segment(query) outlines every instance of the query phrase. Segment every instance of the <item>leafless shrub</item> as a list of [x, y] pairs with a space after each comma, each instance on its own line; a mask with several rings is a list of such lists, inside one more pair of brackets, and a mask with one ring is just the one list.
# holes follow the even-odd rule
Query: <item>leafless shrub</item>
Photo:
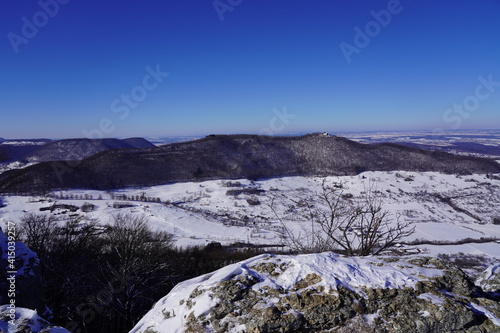
[[499, 241], [500, 239], [496, 237], [486, 237], [474, 238], [468, 237], [463, 239], [453, 240], [428, 240], [419, 238], [409, 242], [403, 242], [403, 244], [410, 245], [461, 245], [473, 243], [488, 243], [492, 242]]
[[129, 208], [134, 207], [134, 204], [133, 204], [126, 202], [114, 202], [113, 204], [113, 208], [118, 209], [125, 208]]
[[[293, 250], [300, 252], [315, 252], [340, 250], [348, 256], [357, 256], [376, 255], [391, 247], [403, 238], [413, 233], [414, 229], [409, 224], [398, 219], [394, 220], [388, 211], [382, 209], [382, 202], [380, 193], [376, 191], [373, 184], [366, 188], [363, 195], [355, 200], [351, 199], [344, 199], [345, 184], [330, 184], [324, 179], [322, 183], [320, 192], [306, 198], [284, 198], [285, 201], [290, 201], [294, 204], [289, 208], [286, 215], [279, 213], [276, 206], [277, 196], [272, 199], [271, 208], [277, 218], [283, 226], [286, 239]], [[289, 222], [302, 222], [304, 232], [297, 235], [291, 231]], [[305, 207], [299, 204], [306, 202]]]
[[495, 263], [495, 261], [489, 257], [484, 255], [468, 254], [462, 252], [452, 254], [440, 254], [437, 256], [441, 259], [449, 261], [461, 269], [466, 270], [470, 273], [474, 272], [476, 273], [471, 275], [474, 275], [478, 274], [490, 265]]
[[222, 184], [223, 187], [240, 187], [242, 186], [241, 182], [237, 181], [223, 181]]
[[82, 212], [90, 212], [94, 210], [95, 206], [93, 204], [86, 202], [80, 207], [82, 208], [80, 208]]
[[246, 200], [249, 205], [253, 206], [260, 205], [261, 203], [259, 199], [257, 198], [249, 198]]
[[256, 188], [243, 188], [241, 189], [231, 189], [226, 191], [226, 195], [229, 196], [237, 196], [241, 194], [250, 195], [261, 195], [265, 193], [265, 190], [260, 189]]
[[51, 216], [39, 214], [30, 213], [25, 215], [21, 218], [20, 233], [22, 239], [30, 248], [32, 250], [40, 254], [44, 253], [49, 245], [51, 244], [56, 233], [57, 223], [56, 225], [57, 219], [51, 215]]

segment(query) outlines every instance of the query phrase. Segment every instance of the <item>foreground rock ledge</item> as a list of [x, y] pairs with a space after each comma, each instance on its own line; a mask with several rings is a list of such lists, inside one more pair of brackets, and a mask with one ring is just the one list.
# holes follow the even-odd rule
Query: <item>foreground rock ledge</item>
[[474, 285], [465, 273], [447, 262], [432, 257], [377, 257], [347, 258], [328, 252], [327, 253], [290, 256], [261, 255], [179, 284], [150, 311], [130, 333], [197, 332], [386, 332], [500, 332], [500, 306], [495, 293], [486, 293]]

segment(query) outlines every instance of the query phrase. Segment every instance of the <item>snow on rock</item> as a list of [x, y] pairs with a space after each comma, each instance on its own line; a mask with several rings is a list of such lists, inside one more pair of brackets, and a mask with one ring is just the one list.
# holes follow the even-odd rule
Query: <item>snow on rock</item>
[[0, 306], [0, 332], [19, 333], [35, 333], [43, 331], [43, 333], [70, 333], [69, 331], [61, 327], [52, 326], [49, 322], [39, 316], [36, 311], [24, 308], [20, 308], [18, 307], [14, 309], [9, 308], [8, 305]]
[[498, 304], [492, 306], [487, 300], [472, 297], [474, 286], [463, 272], [443, 261], [428, 257], [345, 257], [329, 252], [319, 254], [294, 255], [261, 255], [223, 268], [217, 271], [180, 283], [165, 297], [158, 301], [150, 311], [129, 333], [238, 332], [318, 332], [341, 325], [346, 332], [383, 326], [388, 332], [435, 332], [461, 330], [474, 321], [478, 315], [485, 318], [477, 324], [498, 329], [497, 321], [500, 311]]
[[[15, 236], [17, 231], [13, 224], [6, 224], [5, 233], [0, 228], [0, 267], [3, 267], [0, 271], [0, 304], [5, 304], [10, 302], [10, 291], [15, 289], [16, 294], [15, 298], [17, 306], [32, 308], [36, 308], [40, 310], [45, 310], [45, 307], [42, 296], [42, 288], [38, 270], [39, 260], [35, 252], [31, 250], [23, 243], [15, 240]], [[11, 287], [11, 280], [13, 280], [15, 287]]]
[[476, 285], [480, 287], [487, 292], [495, 292], [500, 294], [500, 264], [496, 264], [489, 267], [480, 275], [476, 281]]
[[474, 303], [470, 303], [469, 306], [476, 312], [485, 316], [492, 321], [495, 326], [500, 327], [500, 318], [499, 318], [493, 313], [484, 307], [476, 304]]
[[[9, 260], [9, 251], [13, 252], [15, 255], [16, 262], [9, 271], [17, 271], [17, 276], [27, 275], [27, 276], [35, 274], [33, 269], [38, 263], [38, 259], [36, 253], [30, 250], [25, 244], [21, 242], [13, 241], [14, 245], [14, 248], [9, 248], [10, 242], [9, 238], [0, 228], [0, 241], [1, 255], [0, 260], [5, 261]], [[11, 236], [15, 235], [17, 233], [17, 229]], [[13, 224], [12, 223], [12, 228], [15, 228]], [[8, 268], [8, 265], [3, 266]]]

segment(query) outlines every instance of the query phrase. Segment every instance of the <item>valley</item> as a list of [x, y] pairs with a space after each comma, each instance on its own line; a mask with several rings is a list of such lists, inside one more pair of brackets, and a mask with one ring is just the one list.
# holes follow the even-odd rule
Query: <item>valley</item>
[[[28, 321], [32, 331], [75, 332], [82, 328], [126, 332], [136, 325], [132, 332], [167, 332], [173, 324], [178, 332], [204, 331], [237, 332], [249, 328], [258, 328], [263, 332], [300, 327], [327, 327], [343, 321], [347, 332], [383, 325], [390, 330], [394, 304], [404, 308], [405, 317], [395, 321], [412, 332], [414, 323], [425, 318], [427, 327], [463, 327], [475, 322], [493, 332], [500, 324], [495, 291], [500, 257], [500, 167], [493, 142], [486, 142], [479, 133], [466, 144], [451, 135], [437, 141], [401, 134], [365, 134], [347, 139], [322, 132], [296, 137], [269, 137], [249, 135], [212, 135], [202, 139], [154, 145], [143, 139], [92, 141], [85, 140], [8, 142], [2, 149], [12, 155], [0, 165], [0, 228], [19, 231], [25, 244], [17, 241], [15, 263], [29, 274], [17, 274], [20, 291], [16, 313], [16, 333]], [[370, 237], [383, 237], [391, 227], [403, 234], [385, 248], [380, 240], [364, 254], [349, 250]], [[331, 213], [332, 204], [341, 208], [335, 218], [342, 222], [358, 216], [355, 224], [318, 224], [323, 213]], [[350, 242], [347, 249], [325, 237], [327, 231]], [[316, 307], [316, 296], [330, 303], [324, 317]], [[265, 309], [264, 315], [254, 316], [256, 309], [244, 306], [250, 301]], [[446, 302], [454, 310], [439, 312], [435, 306]], [[133, 286], [132, 292], [115, 285], [116, 280]], [[235, 309], [232, 291], [244, 297]], [[40, 316], [68, 329], [49, 326]], [[376, 229], [366, 229], [370, 213]], [[340, 310], [333, 305], [340, 301], [346, 305]], [[302, 296], [306, 303], [291, 301]], [[221, 300], [205, 302], [215, 295]], [[5, 315], [9, 310], [5, 305], [0, 312]], [[290, 310], [296, 319], [288, 321]], [[379, 292], [386, 301], [378, 302]], [[225, 284], [236, 288], [225, 291]], [[409, 298], [414, 306], [405, 307]], [[44, 313], [30, 310], [44, 308]], [[8, 236], [1, 234], [6, 245]], [[0, 329], [8, 324], [0, 322]]]
[[[3, 196], [4, 207], [0, 209], [0, 222], [4, 225], [9, 221], [18, 221], [28, 212], [54, 215], [63, 222], [70, 216], [80, 215], [87, 221], [98, 221], [103, 224], [108, 223], [115, 214], [143, 215], [154, 229], [168, 232], [175, 236], [177, 246], [208, 245], [211, 241], [227, 245], [238, 243], [275, 247], [286, 245], [284, 229], [271, 208], [271, 201], [274, 200], [275, 210], [284, 214], [291, 207], [286, 198], [302, 198], [313, 201], [321, 188], [322, 177], [282, 177], [267, 180], [253, 181], [244, 179], [236, 180], [219, 180], [181, 183], [140, 188], [130, 188], [111, 191], [79, 190], [54, 191], [42, 196]], [[384, 209], [389, 210], [393, 219], [400, 219], [415, 225], [415, 233], [403, 240], [411, 250], [430, 254], [463, 252], [500, 258], [500, 245], [493, 240], [500, 239], [500, 175], [448, 175], [435, 172], [379, 172], [366, 172], [353, 176], [326, 177], [327, 182], [344, 184], [343, 195], [360, 197], [370, 185], [382, 199]], [[286, 225], [298, 236], [309, 232], [310, 224], [304, 215]], [[81, 212], [85, 203], [93, 206], [91, 211]], [[66, 207], [74, 207], [73, 212]], [[477, 243], [482, 237], [484, 242]]]

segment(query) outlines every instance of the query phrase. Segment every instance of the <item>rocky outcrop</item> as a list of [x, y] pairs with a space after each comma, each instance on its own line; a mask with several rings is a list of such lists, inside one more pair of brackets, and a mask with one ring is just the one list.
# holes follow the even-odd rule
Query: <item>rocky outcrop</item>
[[13, 333], [34, 333], [38, 332], [45, 333], [70, 333], [61, 327], [55, 327], [51, 325], [45, 320], [40, 317], [37, 313], [42, 313], [42, 315], [50, 315], [50, 311], [43, 302], [43, 296], [42, 285], [39, 273], [39, 260], [35, 252], [31, 251], [24, 243], [15, 240], [17, 231], [14, 225], [9, 223], [6, 227], [5, 234], [0, 228], [0, 264], [3, 269], [0, 272], [0, 304], [4, 304], [0, 307], [0, 333], [6, 332]]
[[19, 333], [71, 333], [62, 327], [52, 325], [47, 321], [39, 316], [36, 311], [23, 308], [9, 309], [8, 305], [0, 306], [0, 332]]
[[47, 310], [43, 300], [42, 284], [40, 279], [39, 270], [39, 260], [35, 252], [31, 251], [24, 243], [13, 240], [15, 233], [9, 234], [10, 238], [0, 229], [0, 248], [1, 252], [0, 259], [0, 265], [3, 269], [0, 270], [0, 304], [9, 304], [11, 300], [15, 300], [15, 306], [36, 309], [42, 313]]
[[281, 256], [263, 255], [179, 284], [148, 313], [130, 333], [193, 332], [246, 332], [251, 333], [278, 332], [403, 332], [408, 333], [431, 332], [500, 332], [500, 306], [498, 302], [479, 292], [465, 273], [448, 262], [429, 257], [347, 258], [331, 253], [294, 256]]
[[490, 293], [497, 293], [500, 297], [500, 263], [495, 265], [491, 266], [482, 273], [477, 279], [476, 284], [484, 291]]

